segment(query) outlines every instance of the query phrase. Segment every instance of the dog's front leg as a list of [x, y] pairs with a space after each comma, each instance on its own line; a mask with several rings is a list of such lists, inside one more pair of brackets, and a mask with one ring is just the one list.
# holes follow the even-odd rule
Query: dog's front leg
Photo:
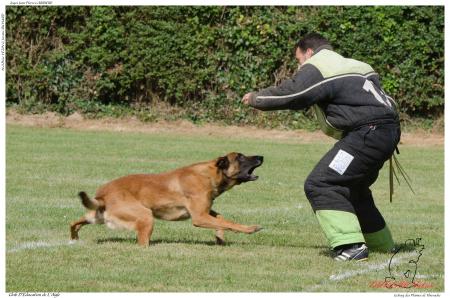
[[[225, 244], [224, 235], [224, 230], [222, 229], [217, 229], [215, 234], [216, 242], [217, 245], [223, 245]], [[209, 214], [214, 217], [221, 219], [224, 219], [223, 216], [211, 209]]]
[[262, 227], [258, 225], [247, 226], [245, 225], [239, 224], [226, 220], [222, 218], [217, 218], [212, 216], [208, 214], [205, 214], [197, 216], [192, 216], [192, 221], [193, 225], [197, 227], [208, 228], [219, 230], [231, 230], [236, 232], [240, 232], [250, 234], [260, 231]]
[[235, 232], [239, 232], [243, 233], [250, 234], [257, 232], [262, 229], [261, 226], [256, 225], [250, 226], [242, 225], [225, 219], [221, 216], [217, 217], [210, 215], [210, 206], [206, 201], [203, 205], [201, 200], [193, 200], [194, 203], [188, 207], [192, 220], [192, 224], [197, 227], [219, 230], [230, 230]]
[[191, 198], [190, 203], [187, 207], [192, 219], [193, 226], [207, 228], [218, 230], [231, 230], [236, 232], [240, 232], [250, 234], [254, 233], [262, 229], [259, 225], [248, 226], [232, 222], [223, 218], [222, 216], [218, 217], [215, 217], [210, 214], [211, 210], [211, 204], [208, 199], [204, 198]]

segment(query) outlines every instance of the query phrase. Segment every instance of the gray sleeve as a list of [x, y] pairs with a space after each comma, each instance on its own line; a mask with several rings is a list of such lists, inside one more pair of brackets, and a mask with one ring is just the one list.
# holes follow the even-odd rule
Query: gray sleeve
[[290, 109], [297, 110], [307, 108], [320, 100], [320, 87], [321, 89], [320, 83], [324, 78], [318, 69], [314, 66], [310, 64], [306, 64], [300, 68], [300, 69], [292, 78], [285, 80], [278, 85], [263, 89], [253, 94], [249, 104], [253, 107], [262, 110], [271, 110]]

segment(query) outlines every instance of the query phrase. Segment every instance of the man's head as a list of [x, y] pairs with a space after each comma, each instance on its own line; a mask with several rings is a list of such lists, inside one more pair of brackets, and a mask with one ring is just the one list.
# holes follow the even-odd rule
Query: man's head
[[331, 47], [329, 41], [318, 33], [309, 33], [302, 38], [296, 45], [295, 55], [300, 65], [304, 64], [306, 60], [312, 57], [312, 56], [317, 49], [318, 48], [325, 45]]

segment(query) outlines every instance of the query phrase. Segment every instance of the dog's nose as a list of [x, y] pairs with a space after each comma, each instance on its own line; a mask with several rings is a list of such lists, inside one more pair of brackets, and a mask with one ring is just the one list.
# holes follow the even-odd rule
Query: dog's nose
[[255, 156], [255, 157], [259, 162], [260, 160], [261, 165], [263, 163], [264, 157], [262, 156]]

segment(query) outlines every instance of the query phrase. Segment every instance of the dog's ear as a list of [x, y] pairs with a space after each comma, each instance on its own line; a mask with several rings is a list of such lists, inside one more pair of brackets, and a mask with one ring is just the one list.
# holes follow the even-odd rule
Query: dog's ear
[[216, 165], [219, 169], [227, 169], [229, 167], [229, 163], [230, 164], [228, 159], [227, 156], [223, 156], [225, 157], [221, 157], [217, 160]]

